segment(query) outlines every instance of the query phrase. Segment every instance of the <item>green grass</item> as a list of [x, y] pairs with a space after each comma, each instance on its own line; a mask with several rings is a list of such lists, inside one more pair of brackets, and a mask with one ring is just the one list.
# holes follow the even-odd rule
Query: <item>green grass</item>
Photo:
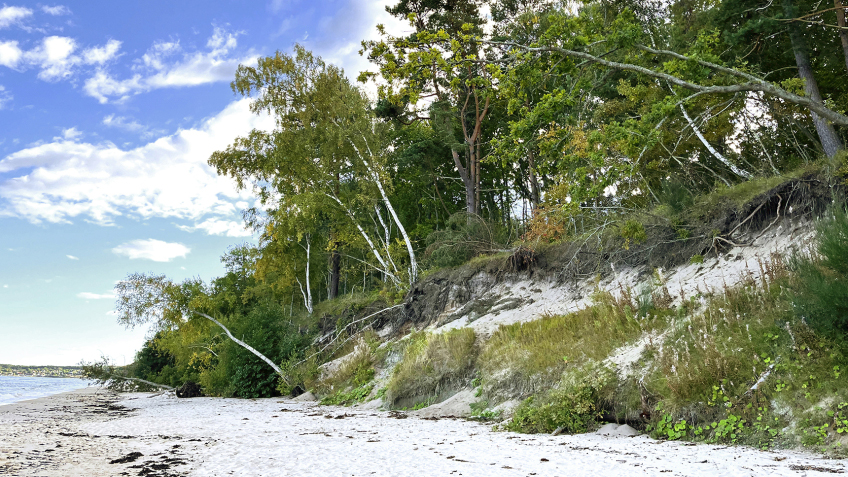
[[438, 395], [447, 388], [464, 386], [471, 380], [477, 353], [475, 332], [467, 327], [442, 333], [433, 333], [417, 332], [410, 335], [406, 341], [402, 359], [395, 368], [387, 386], [386, 400], [391, 406], [402, 400], [416, 403]]
[[591, 307], [566, 315], [549, 316], [534, 321], [501, 326], [484, 346], [479, 359], [479, 366], [483, 379], [484, 393], [489, 394], [520, 396], [550, 388], [560, 381], [564, 371], [589, 361], [601, 361], [609, 356], [610, 352], [645, 333], [663, 326], [667, 318], [674, 310], [654, 307], [651, 303], [639, 303], [639, 298], [626, 291], [618, 299], [607, 293], [596, 293]]

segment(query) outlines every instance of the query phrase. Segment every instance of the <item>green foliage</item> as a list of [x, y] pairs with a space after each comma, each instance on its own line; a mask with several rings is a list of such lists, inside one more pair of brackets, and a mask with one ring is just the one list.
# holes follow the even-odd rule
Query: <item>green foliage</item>
[[550, 433], [557, 429], [569, 434], [585, 432], [593, 425], [600, 416], [604, 401], [608, 396], [610, 388], [615, 388], [616, 374], [607, 368], [590, 364], [585, 371], [568, 373], [559, 385], [538, 397], [531, 396], [517, 408], [511, 421], [505, 425], [506, 430], [528, 433]]
[[133, 375], [139, 378], [155, 381], [157, 376], [168, 366], [172, 366], [176, 363], [174, 357], [166, 350], [159, 349], [156, 342], [157, 338], [161, 338], [162, 332], [160, 332], [151, 340], [145, 341], [142, 347], [136, 354], [133, 366]]
[[428, 245], [424, 257], [428, 264], [433, 267], [443, 267], [460, 265], [481, 254], [489, 254], [504, 247], [507, 240], [507, 231], [499, 224], [488, 221], [478, 216], [462, 212], [452, 215], [445, 225], [444, 229], [435, 231], [428, 235], [426, 241]]
[[647, 238], [644, 225], [636, 220], [631, 219], [624, 222], [625, 223], [621, 226], [620, 235], [625, 239], [624, 248], [629, 249], [631, 243], [640, 244], [644, 242]]
[[848, 213], [843, 205], [836, 205], [816, 225], [817, 238], [816, 245], [816, 255], [806, 257], [796, 256], [790, 264], [796, 276], [793, 300], [793, 306], [797, 315], [808, 323], [815, 330], [828, 336], [842, 338], [848, 336]]
[[[231, 325], [231, 332], [237, 336], [244, 336], [243, 340], [273, 361], [279, 363], [291, 356], [300, 356], [311, 342], [311, 336], [300, 333], [296, 327], [290, 325], [280, 306], [269, 303], [257, 306], [249, 313]], [[226, 375], [230, 377], [229, 390], [234, 396], [249, 398], [276, 396], [279, 376], [264, 362], [250, 352], [231, 341], [227, 341], [218, 357], [220, 366], [226, 370]], [[225, 390], [214, 390], [221, 393]]]
[[664, 326], [665, 320], [674, 311], [649, 307], [643, 315], [639, 315], [639, 306], [636, 299], [629, 294], [617, 299], [608, 293], [599, 293], [594, 294], [592, 306], [567, 315], [545, 317], [531, 322], [502, 325], [484, 345], [479, 360], [479, 365], [484, 381], [484, 389], [487, 394], [497, 392], [515, 395], [542, 391], [558, 382], [564, 371], [591, 360], [601, 361], [607, 357], [612, 350], [645, 333]]
[[387, 386], [386, 399], [389, 404], [393, 405], [402, 400], [418, 401], [419, 399], [438, 395], [443, 390], [452, 386], [462, 386], [471, 380], [472, 374], [478, 351], [475, 344], [477, 334], [470, 328], [460, 328], [441, 333], [431, 333], [419, 332], [411, 334], [403, 345], [403, 358], [396, 366]]
[[373, 389], [373, 384], [365, 384], [347, 391], [340, 391], [322, 398], [320, 402], [323, 405], [341, 405], [348, 406], [362, 402], [371, 392]]

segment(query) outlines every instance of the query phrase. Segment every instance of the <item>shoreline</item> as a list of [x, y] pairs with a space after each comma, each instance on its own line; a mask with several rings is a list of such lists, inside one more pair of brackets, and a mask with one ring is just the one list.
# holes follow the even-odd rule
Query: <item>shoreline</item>
[[0, 406], [0, 474], [20, 476], [92, 476], [139, 475], [165, 477], [186, 476], [342, 476], [510, 476], [671, 475], [697, 476], [718, 475], [821, 475], [846, 472], [845, 462], [796, 451], [760, 451], [750, 448], [658, 441], [645, 437], [609, 437], [596, 434], [565, 436], [531, 435], [492, 431], [490, 425], [454, 418], [422, 418], [402, 412], [377, 412], [272, 398], [264, 399], [201, 398], [179, 399], [167, 394], [134, 393], [121, 395], [98, 388], [86, 389]]
[[[0, 378], [0, 408], [21, 402], [45, 398], [63, 393], [76, 391], [90, 387], [91, 380], [78, 377], [54, 376], [16, 376], [2, 375]], [[61, 383], [54, 383], [53, 387], [35, 385], [22, 388], [16, 387], [22, 382], [29, 379], [38, 380], [74, 380], [74, 382], [64, 381]], [[7, 385], [11, 385], [11, 389], [6, 388]], [[10, 401], [6, 401], [7, 398], [15, 400]], [[46, 381], [39, 381], [43, 383]]]

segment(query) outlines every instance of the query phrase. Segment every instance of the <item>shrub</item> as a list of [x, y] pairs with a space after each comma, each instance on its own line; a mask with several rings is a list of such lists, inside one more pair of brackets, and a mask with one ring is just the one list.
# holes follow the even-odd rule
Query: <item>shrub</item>
[[575, 371], [567, 374], [557, 387], [537, 397], [532, 396], [519, 405], [511, 421], [505, 425], [507, 430], [526, 433], [549, 433], [558, 429], [567, 434], [586, 432], [601, 415], [604, 403], [617, 381], [615, 372], [594, 363], [588, 363], [583, 372]]
[[817, 236], [815, 250], [818, 256], [794, 257], [790, 264], [796, 276], [796, 285], [794, 289], [793, 304], [795, 312], [815, 330], [827, 336], [843, 338], [848, 334], [848, 213], [842, 205], [833, 207], [816, 225]]
[[425, 261], [432, 267], [456, 266], [466, 262], [476, 256], [503, 248], [507, 241], [507, 233], [502, 225], [487, 221], [478, 216], [461, 212], [451, 216], [446, 224], [445, 229], [432, 232], [426, 239], [427, 245], [424, 255]]
[[471, 328], [461, 328], [442, 333], [431, 333], [419, 332], [411, 334], [405, 346], [403, 358], [396, 367], [387, 387], [386, 400], [393, 405], [402, 399], [416, 400], [426, 396], [436, 396], [447, 387], [463, 385], [471, 379], [477, 352], [475, 344], [476, 333]]
[[[289, 323], [281, 307], [271, 303], [256, 306], [244, 317], [237, 318], [230, 328], [231, 332], [276, 363], [280, 363], [291, 356], [300, 354], [311, 342], [311, 336], [301, 333], [297, 327]], [[228, 340], [219, 356], [219, 366], [223, 366], [230, 381], [230, 389], [235, 396], [246, 398], [269, 397], [277, 394], [277, 382], [279, 378], [270, 366], [247, 350], [233, 342]]]

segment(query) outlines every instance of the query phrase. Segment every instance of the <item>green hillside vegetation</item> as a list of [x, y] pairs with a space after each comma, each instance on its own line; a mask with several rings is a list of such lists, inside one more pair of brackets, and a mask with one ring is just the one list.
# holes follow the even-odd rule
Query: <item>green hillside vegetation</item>
[[[848, 429], [845, 336], [848, 329], [845, 210], [848, 46], [843, 46], [835, 10], [802, 0], [774, 3], [731, 0], [704, 3], [582, 2], [572, 9], [547, 1], [485, 1], [492, 17], [483, 17], [484, 2], [398, 3], [388, 13], [410, 22], [411, 35], [380, 28], [380, 40], [362, 42], [373, 71], [358, 72], [358, 81], [377, 84], [378, 98], [370, 98], [350, 76], [300, 46], [239, 66], [231, 89], [251, 101], [252, 111], [275, 118], [273, 131], [254, 131], [208, 158], [210, 166], [256, 194], [260, 203], [243, 214], [260, 242], [236, 246], [222, 254], [225, 276], [176, 282], [163, 275], [134, 273], [117, 285], [119, 322], [129, 326], [152, 324], [155, 333], [128, 368], [88, 367], [173, 387], [196, 381], [208, 395], [258, 397], [314, 391], [325, 403], [350, 404], [376, 398], [395, 408], [424, 406], [466, 386], [477, 389], [479, 417], [494, 419], [498, 402], [523, 400], [506, 428], [525, 432], [586, 431], [603, 419], [618, 419], [667, 438], [746, 443], [764, 447], [799, 444], [832, 449]], [[438, 335], [413, 329], [427, 323], [427, 284], [467, 280], [480, 270], [496, 277], [533, 272], [559, 280], [600, 277], [614, 264], [662, 269], [722, 256], [746, 233], [768, 229], [778, 222], [818, 219], [818, 249], [808, 255], [777, 257], [761, 265], [767, 278], [730, 288], [714, 296], [688, 297], [675, 307], [660, 273], [615, 296], [598, 291], [586, 310], [503, 327], [486, 340], [467, 328]], [[606, 360], [614, 350], [648, 339], [636, 375], [623, 373]], [[380, 337], [374, 331], [394, 323], [398, 334]]]

